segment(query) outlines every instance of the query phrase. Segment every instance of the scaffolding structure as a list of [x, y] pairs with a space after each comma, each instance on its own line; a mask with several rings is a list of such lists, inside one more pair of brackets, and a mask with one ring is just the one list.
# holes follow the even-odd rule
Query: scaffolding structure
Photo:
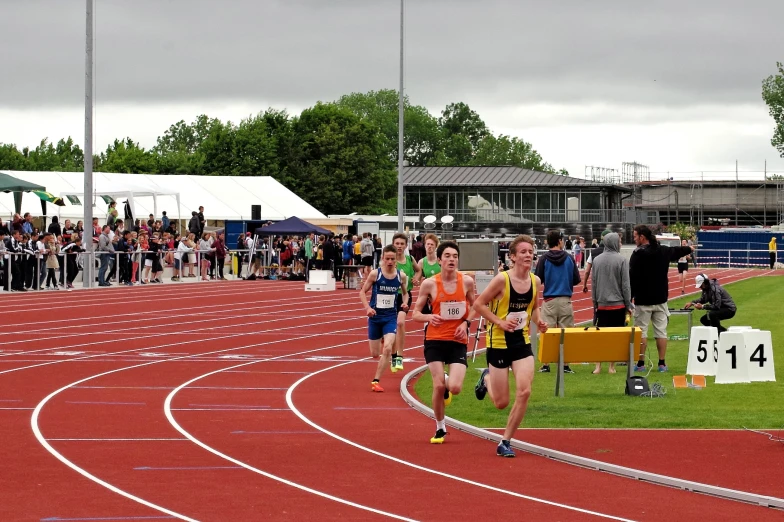
[[589, 166], [585, 166], [585, 178], [595, 182], [610, 184], [620, 184], [622, 180], [620, 172], [616, 169], [603, 167]]
[[639, 183], [650, 181], [650, 170], [647, 165], [643, 165], [636, 162], [622, 162], [621, 179], [623, 183], [632, 186], [632, 209], [636, 212], [638, 208], [642, 205], [642, 190]]
[[777, 223], [780, 224], [784, 224], [784, 180], [779, 179], [777, 182], [776, 189]]
[[703, 196], [704, 192], [704, 188], [702, 182], [695, 182], [690, 185], [689, 200], [689, 207], [690, 223], [700, 226], [704, 223], [704, 200]]

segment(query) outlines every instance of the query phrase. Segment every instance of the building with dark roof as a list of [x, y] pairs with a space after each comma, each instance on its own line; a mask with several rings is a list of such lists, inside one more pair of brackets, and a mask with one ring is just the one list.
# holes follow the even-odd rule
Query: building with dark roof
[[594, 237], [593, 228], [601, 232], [607, 225], [621, 227], [625, 224], [651, 221], [645, 212], [636, 213], [624, 210], [623, 203], [631, 192], [630, 187], [564, 176], [509, 166], [485, 166], [459, 167], [406, 167], [403, 172], [406, 215], [433, 216], [439, 218], [450, 214], [454, 219], [454, 230], [468, 233], [525, 233], [542, 235], [546, 229], [559, 228], [567, 233]]

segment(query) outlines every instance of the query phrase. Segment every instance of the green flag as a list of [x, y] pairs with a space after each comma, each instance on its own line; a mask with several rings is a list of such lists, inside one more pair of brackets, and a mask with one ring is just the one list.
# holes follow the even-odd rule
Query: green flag
[[33, 190], [32, 192], [42, 200], [59, 206], [65, 206], [63, 198], [54, 196], [50, 193], [43, 191]]

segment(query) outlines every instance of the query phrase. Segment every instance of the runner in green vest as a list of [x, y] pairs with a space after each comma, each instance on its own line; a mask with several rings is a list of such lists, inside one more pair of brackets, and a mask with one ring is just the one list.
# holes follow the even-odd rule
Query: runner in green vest
[[419, 267], [422, 273], [422, 278], [429, 278], [441, 272], [441, 267], [438, 261], [437, 254], [437, 248], [439, 244], [439, 238], [433, 233], [426, 234], [424, 243], [426, 252], [426, 256], [419, 261]]
[[393, 237], [393, 245], [396, 250], [396, 255], [397, 269], [406, 274], [407, 280], [408, 299], [406, 303], [402, 303], [402, 293], [398, 294], [398, 305], [397, 334], [395, 342], [395, 352], [392, 357], [391, 366], [391, 371], [395, 372], [399, 370], [403, 370], [403, 352], [405, 344], [405, 324], [407, 313], [410, 310], [412, 302], [412, 296], [411, 291], [414, 285], [418, 286], [422, 276], [422, 272], [420, 267], [406, 251], [408, 243], [408, 236], [404, 233], [396, 233]]

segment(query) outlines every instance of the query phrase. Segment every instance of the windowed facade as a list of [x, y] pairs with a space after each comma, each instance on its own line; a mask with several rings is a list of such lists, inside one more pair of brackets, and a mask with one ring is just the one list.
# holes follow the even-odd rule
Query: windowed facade
[[500, 189], [488, 187], [471, 188], [467, 187], [405, 187], [405, 208], [407, 214], [423, 216], [434, 215], [438, 218], [447, 215], [453, 216], [456, 222], [598, 222], [614, 221], [612, 218], [620, 214], [621, 209], [605, 209], [604, 202], [608, 200], [606, 190], [598, 187], [584, 188], [569, 187], [568, 189], [550, 188], [534, 189], [522, 188]]

